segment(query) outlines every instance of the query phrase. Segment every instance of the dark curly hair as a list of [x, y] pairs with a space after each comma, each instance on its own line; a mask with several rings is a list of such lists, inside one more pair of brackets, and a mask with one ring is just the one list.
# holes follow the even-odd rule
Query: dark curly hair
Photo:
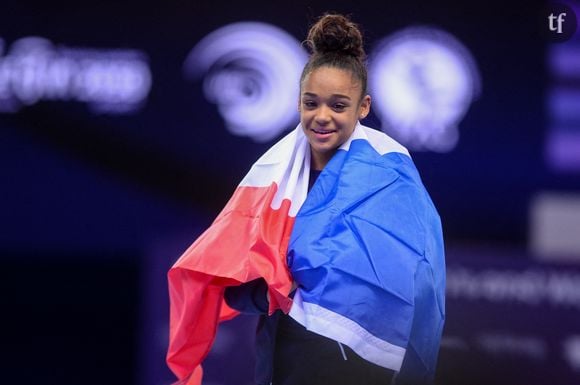
[[363, 46], [363, 39], [362, 34], [358, 26], [345, 16], [337, 14], [324, 14], [310, 29], [305, 43], [311, 53], [310, 59], [305, 66], [301, 75], [300, 82], [301, 85], [306, 76], [316, 69], [322, 67], [328, 67], [337, 68], [351, 72], [356, 79], [360, 82], [362, 90], [361, 99], [367, 92], [367, 71], [365, 62], [366, 56]]

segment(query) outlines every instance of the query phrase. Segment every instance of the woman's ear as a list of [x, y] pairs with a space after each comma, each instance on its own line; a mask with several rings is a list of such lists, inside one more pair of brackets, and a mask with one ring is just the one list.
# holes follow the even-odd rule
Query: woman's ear
[[359, 119], [363, 119], [369, 114], [370, 110], [371, 103], [371, 99], [370, 95], [366, 94], [363, 98], [360, 105], [359, 115]]

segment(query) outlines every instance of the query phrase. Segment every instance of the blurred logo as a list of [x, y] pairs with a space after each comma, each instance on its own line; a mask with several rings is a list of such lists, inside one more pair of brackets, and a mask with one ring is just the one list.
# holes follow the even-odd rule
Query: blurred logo
[[184, 75], [191, 80], [203, 77], [203, 90], [207, 100], [216, 104], [228, 130], [235, 135], [249, 137], [257, 142], [263, 142], [273, 139], [290, 126], [294, 127], [298, 119], [297, 109], [300, 73], [307, 60], [307, 54], [298, 41], [286, 32], [269, 24], [254, 22], [241, 22], [224, 26], [203, 38], [190, 52], [184, 64]]
[[529, 306], [543, 306], [547, 305], [562, 309], [580, 309], [580, 275], [575, 272], [562, 272], [555, 270], [528, 269], [521, 271], [517, 270], [488, 268], [480, 270], [475, 270], [465, 267], [449, 265], [447, 269], [447, 280], [446, 293], [449, 298], [469, 300], [469, 301], [484, 300], [494, 303], [511, 303]]
[[[383, 130], [413, 150], [451, 151], [457, 143], [459, 135], [457, 126], [473, 100], [480, 93], [480, 76], [468, 50], [452, 36], [440, 30], [425, 27], [407, 29], [385, 39], [374, 49], [369, 66], [370, 89], [373, 94], [373, 105], [383, 124]], [[300, 73], [308, 58], [299, 41], [275, 26], [254, 22], [241, 22], [228, 25], [209, 34], [192, 49], [184, 64], [185, 76], [191, 80], [203, 78], [203, 90], [206, 100], [216, 104], [228, 130], [234, 135], [247, 136], [258, 142], [270, 141], [298, 120], [297, 106]]]
[[93, 112], [109, 114], [127, 114], [139, 109], [148, 95], [151, 85], [151, 73], [144, 54], [134, 50], [103, 50], [65, 47], [53, 45], [49, 40], [39, 37], [26, 37], [15, 41], [5, 54], [4, 43], [0, 38], [0, 112], [16, 112], [25, 106], [29, 106], [41, 101], [74, 101], [86, 103]]
[[370, 88], [373, 95], [373, 105], [382, 121], [382, 129], [412, 150], [428, 150], [440, 152], [451, 151], [457, 144], [459, 137], [458, 125], [473, 101], [480, 94], [480, 77], [474, 61], [468, 50], [453, 36], [441, 30], [428, 27], [413, 27], [401, 31], [382, 40], [374, 50], [371, 56], [369, 71]]
[[518, 335], [510, 333], [485, 332], [477, 336], [478, 345], [480, 349], [494, 355], [504, 355], [525, 357], [540, 362], [545, 361], [548, 355], [548, 347], [546, 341], [539, 337], [533, 336]]

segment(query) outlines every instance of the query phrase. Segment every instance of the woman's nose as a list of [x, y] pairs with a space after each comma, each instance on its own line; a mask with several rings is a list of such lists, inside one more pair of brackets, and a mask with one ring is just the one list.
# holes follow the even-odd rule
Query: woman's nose
[[330, 118], [330, 111], [328, 107], [324, 106], [321, 106], [317, 109], [315, 118], [317, 122], [317, 123], [322, 124], [329, 122]]

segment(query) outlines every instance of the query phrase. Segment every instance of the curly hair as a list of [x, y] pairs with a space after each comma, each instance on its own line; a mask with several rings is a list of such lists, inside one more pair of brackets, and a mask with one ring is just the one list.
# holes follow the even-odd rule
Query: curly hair
[[300, 80], [301, 85], [306, 76], [316, 69], [322, 67], [328, 67], [337, 68], [351, 72], [356, 79], [360, 82], [362, 90], [361, 97], [365, 95], [367, 91], [367, 71], [365, 62], [366, 56], [363, 46], [363, 36], [358, 26], [345, 16], [337, 14], [324, 14], [310, 29], [305, 44], [309, 48], [311, 55], [303, 70]]

